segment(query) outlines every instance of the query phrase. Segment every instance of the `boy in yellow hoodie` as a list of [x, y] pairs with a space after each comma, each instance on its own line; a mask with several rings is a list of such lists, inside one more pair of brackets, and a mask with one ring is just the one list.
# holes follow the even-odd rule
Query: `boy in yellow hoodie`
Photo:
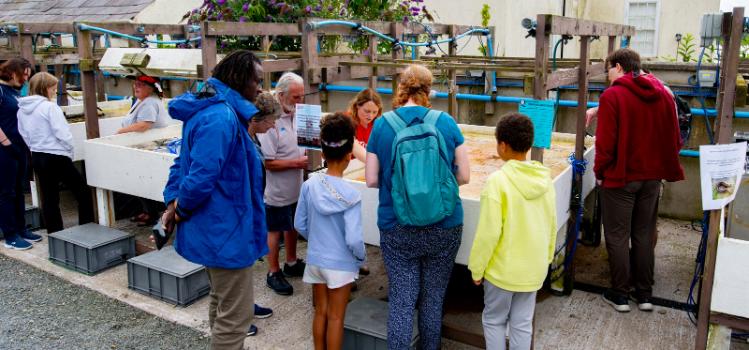
[[505, 349], [505, 336], [509, 318], [510, 349], [530, 349], [532, 335], [532, 323], [535, 305], [536, 292], [541, 288], [554, 254], [556, 235], [556, 220], [555, 193], [549, 169], [538, 162], [525, 160], [533, 141], [533, 124], [527, 116], [517, 113], [511, 113], [502, 117], [498, 123], [495, 132], [498, 154], [506, 163], [498, 170], [489, 176], [481, 195], [479, 220], [469, 259], [469, 267], [475, 284], [480, 285], [483, 281], [485, 306], [482, 317], [487, 349]]

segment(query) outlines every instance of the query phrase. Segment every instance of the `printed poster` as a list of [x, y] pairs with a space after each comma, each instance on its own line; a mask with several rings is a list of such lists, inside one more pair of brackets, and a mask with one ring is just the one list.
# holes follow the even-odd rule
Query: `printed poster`
[[298, 142], [299, 146], [320, 147], [320, 122], [322, 114], [320, 105], [297, 104], [295, 117], [297, 130]]
[[550, 100], [544, 100], [524, 99], [519, 105], [519, 112], [528, 116], [531, 120], [534, 126], [534, 136], [533, 147], [549, 149], [551, 144], [552, 132], [554, 122], [555, 114], [554, 106], [555, 102]]
[[734, 199], [738, 191], [742, 176], [745, 170], [747, 143], [742, 142], [741, 143], [714, 145], [706, 145], [700, 146], [700, 169], [702, 198], [703, 210], [716, 210], [721, 209]]

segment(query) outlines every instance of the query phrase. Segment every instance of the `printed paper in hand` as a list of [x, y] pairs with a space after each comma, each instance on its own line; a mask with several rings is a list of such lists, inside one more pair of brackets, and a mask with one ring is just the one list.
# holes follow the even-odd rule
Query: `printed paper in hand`
[[320, 121], [322, 113], [320, 105], [296, 104], [296, 122], [298, 141], [299, 146], [305, 146], [320, 147]]
[[702, 198], [703, 210], [716, 210], [722, 208], [733, 200], [737, 194], [743, 173], [746, 160], [747, 143], [742, 142], [741, 143], [714, 145], [706, 145], [700, 146], [700, 169]]

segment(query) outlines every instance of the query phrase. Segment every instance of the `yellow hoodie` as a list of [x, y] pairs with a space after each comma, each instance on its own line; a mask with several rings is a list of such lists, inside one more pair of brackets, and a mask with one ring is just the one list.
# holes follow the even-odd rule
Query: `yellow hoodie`
[[479, 220], [468, 264], [474, 280], [484, 278], [495, 286], [514, 292], [533, 292], [541, 288], [554, 254], [556, 237], [556, 223], [555, 192], [549, 170], [540, 163], [535, 161], [525, 162], [510, 160], [499, 170], [490, 175], [481, 194]]

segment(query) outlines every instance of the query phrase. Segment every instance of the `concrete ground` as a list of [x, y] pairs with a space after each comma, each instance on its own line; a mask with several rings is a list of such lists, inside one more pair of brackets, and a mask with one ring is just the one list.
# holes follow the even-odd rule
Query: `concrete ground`
[[[626, 314], [619, 314], [601, 300], [600, 295], [575, 291], [568, 297], [540, 295], [536, 310], [535, 349], [688, 349], [693, 347], [695, 329], [683, 311], [660, 307], [650, 314], [636, 310]], [[80, 286], [88, 288], [164, 319], [208, 334], [206, 297], [187, 307], [175, 307], [127, 289], [127, 276], [125, 264], [92, 276], [86, 276], [52, 264], [47, 259], [46, 239], [30, 250], [21, 252], [0, 249], [3, 254], [31, 265]], [[298, 278], [289, 279], [295, 290], [294, 295], [288, 297], [276, 295], [266, 287], [264, 278], [267, 268], [264, 262], [258, 262], [254, 268], [254, 278], [256, 303], [274, 309], [274, 317], [254, 322], [261, 330], [256, 337], [247, 338], [245, 344], [247, 349], [307, 349], [312, 347], [310, 326], [312, 316], [311, 289]], [[656, 296], [684, 302], [689, 285], [699, 233], [692, 230], [689, 222], [661, 219], [659, 223], [660, 237], [656, 252]], [[468, 282], [454, 278], [449, 293], [445, 323], [451, 330], [461, 330], [465, 333], [482, 334], [480, 316], [482, 296]], [[367, 248], [371, 275], [361, 279], [353, 298], [364, 296], [385, 299], [387, 295], [387, 281], [379, 248], [371, 246]], [[580, 248], [578, 258], [578, 279], [593, 284], [606, 286], [607, 267], [604, 244], [597, 248]], [[120, 220], [116, 226], [129, 232], [137, 232], [142, 241], [147, 234], [147, 228], [137, 228], [126, 220]], [[444, 338], [443, 349], [472, 349], [476, 348]], [[65, 200], [66, 226], [73, 225], [70, 202]], [[734, 342], [732, 349], [747, 350], [746, 346]], [[303, 242], [300, 246], [300, 256], [304, 257], [306, 246]], [[455, 275], [461, 275], [459, 266]]]

